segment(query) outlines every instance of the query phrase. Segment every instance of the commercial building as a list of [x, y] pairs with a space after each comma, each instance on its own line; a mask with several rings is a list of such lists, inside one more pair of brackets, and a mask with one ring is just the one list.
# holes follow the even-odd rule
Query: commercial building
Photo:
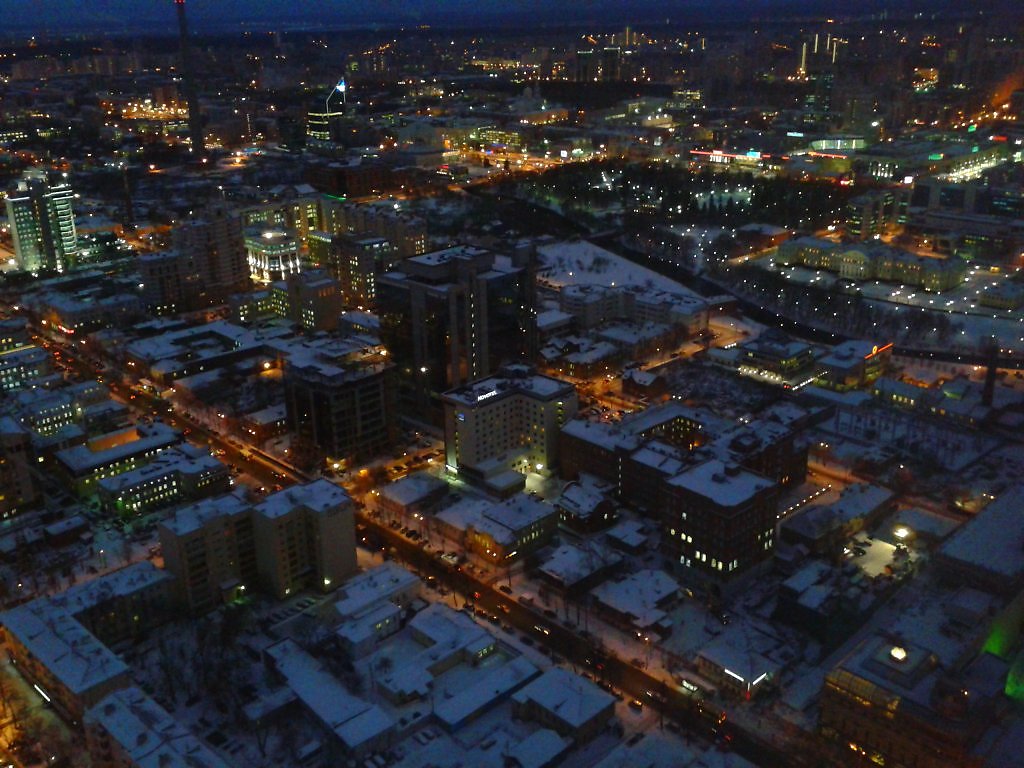
[[442, 420], [441, 393], [489, 375], [503, 363], [519, 361], [529, 355], [535, 333], [534, 300], [535, 286], [531, 268], [514, 266], [509, 259], [480, 248], [460, 246], [405, 259], [400, 271], [382, 275], [377, 282], [378, 307], [381, 320], [381, 338], [398, 368], [400, 387], [399, 407], [406, 418], [440, 424]]
[[195, 501], [205, 497], [227, 493], [230, 488], [230, 476], [227, 466], [211, 455], [206, 449], [184, 444], [161, 452], [154, 460], [133, 470], [99, 480], [95, 490], [106, 513], [124, 516], [140, 515], [159, 508], [186, 501]]
[[64, 272], [74, 267], [78, 246], [73, 209], [74, 193], [66, 179], [66, 173], [61, 177], [42, 169], [30, 169], [24, 173], [15, 190], [7, 195], [6, 206], [17, 266], [24, 271], [35, 272], [42, 270]]
[[815, 379], [816, 385], [842, 392], [866, 387], [888, 372], [893, 348], [891, 343], [881, 345], [866, 341], [846, 341], [833, 348], [832, 352], [817, 361], [818, 370]]
[[475, 553], [487, 561], [505, 566], [540, 549], [549, 543], [557, 528], [557, 513], [553, 507], [527, 494], [517, 494], [502, 502], [494, 503], [477, 499], [465, 499], [442, 510], [429, 520], [442, 535], [459, 543], [468, 551]]
[[503, 367], [496, 375], [445, 393], [443, 399], [447, 467], [468, 481], [487, 486], [494, 481], [503, 487], [510, 478], [502, 478], [507, 472], [548, 474], [558, 466], [558, 438], [561, 427], [576, 415], [578, 402], [574, 385], [535, 372], [523, 364]]
[[181, 434], [166, 424], [158, 422], [149, 425], [141, 424], [93, 438], [82, 444], [57, 451], [54, 457], [56, 471], [68, 486], [82, 497], [96, 492], [100, 481], [132, 470], [151, 461], [162, 451], [183, 441]]
[[350, 462], [376, 454], [390, 447], [397, 437], [396, 372], [393, 362], [384, 349], [357, 339], [314, 341], [292, 346], [284, 365], [284, 383], [288, 427], [295, 435], [295, 449], [301, 453], [328, 459], [332, 463]]
[[883, 189], [871, 191], [858, 196], [849, 201], [846, 206], [846, 215], [845, 232], [848, 238], [855, 241], [864, 241], [885, 233], [897, 223], [899, 208], [896, 195], [892, 190]]
[[298, 242], [294, 231], [279, 229], [269, 229], [252, 227], [245, 230], [245, 246], [251, 279], [255, 282], [264, 284], [284, 280], [300, 271], [301, 267]]

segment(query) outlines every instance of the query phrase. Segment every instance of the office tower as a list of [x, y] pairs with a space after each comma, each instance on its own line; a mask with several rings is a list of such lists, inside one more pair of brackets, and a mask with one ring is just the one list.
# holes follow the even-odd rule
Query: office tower
[[298, 241], [294, 231], [278, 229], [248, 228], [245, 233], [245, 247], [252, 280], [263, 283], [285, 280], [290, 275], [298, 273], [301, 268]]
[[177, 226], [172, 232], [172, 248], [179, 253], [190, 282], [196, 283], [189, 300], [199, 307], [223, 304], [231, 294], [248, 290], [250, 286], [242, 221], [238, 215], [221, 206], [206, 210], [201, 217], [189, 220]]
[[318, 100], [307, 110], [307, 126], [306, 130], [307, 140], [310, 144], [327, 143], [333, 140], [331, 125], [333, 121], [343, 116], [347, 93], [346, 81], [343, 77], [338, 83], [322, 101]]
[[52, 270], [64, 272], [73, 267], [77, 250], [77, 239], [72, 202], [74, 195], [64, 173], [62, 177], [38, 168], [24, 172], [15, 189], [7, 198], [7, 213], [14, 243], [15, 257], [19, 268], [27, 271]]
[[622, 51], [620, 47], [616, 46], [608, 46], [603, 49], [601, 60], [601, 80], [605, 82], [615, 82], [621, 80]]
[[502, 363], [521, 361], [529, 356], [534, 327], [534, 284], [531, 269], [514, 265], [511, 260], [481, 248], [458, 246], [403, 260], [399, 270], [377, 277], [377, 305], [381, 323], [381, 338], [398, 368], [400, 385], [399, 410], [411, 420], [440, 424], [442, 420], [441, 393], [495, 372]]
[[205, 143], [203, 134], [200, 107], [196, 89], [192, 58], [190, 50], [187, 20], [185, 10], [185, 0], [175, 0], [179, 27], [179, 50], [184, 92], [188, 106], [188, 116], [189, 134], [192, 152], [197, 159], [205, 154]]
[[597, 79], [597, 68], [594, 49], [589, 49], [576, 50], [576, 58], [575, 81], [582, 82], [593, 81]]

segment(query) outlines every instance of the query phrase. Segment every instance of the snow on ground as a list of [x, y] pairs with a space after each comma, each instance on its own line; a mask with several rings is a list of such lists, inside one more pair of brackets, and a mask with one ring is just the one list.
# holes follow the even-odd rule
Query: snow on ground
[[636, 264], [610, 251], [583, 240], [565, 241], [539, 246], [538, 253], [542, 266], [539, 270], [540, 276], [548, 283], [558, 288], [570, 285], [634, 286], [689, 295], [697, 295], [676, 281]]

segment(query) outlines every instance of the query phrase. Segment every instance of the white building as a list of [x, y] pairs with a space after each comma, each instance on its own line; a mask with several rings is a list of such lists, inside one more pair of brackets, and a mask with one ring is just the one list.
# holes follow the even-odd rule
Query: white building
[[550, 377], [536, 374], [529, 367], [517, 365], [503, 368], [498, 374], [448, 392], [443, 396], [447, 468], [471, 481], [502, 485], [502, 476], [510, 472], [548, 474], [558, 462], [558, 438], [561, 427], [575, 416], [578, 406], [575, 388], [569, 383]]

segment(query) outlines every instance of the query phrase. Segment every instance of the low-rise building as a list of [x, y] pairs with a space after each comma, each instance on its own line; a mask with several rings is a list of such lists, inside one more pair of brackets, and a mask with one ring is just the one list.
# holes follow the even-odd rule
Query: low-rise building
[[555, 508], [527, 494], [517, 494], [499, 503], [493, 503], [472, 499], [457, 503], [439, 512], [433, 519], [438, 529], [449, 538], [461, 542], [467, 551], [473, 552], [492, 563], [506, 565], [539, 549], [549, 543], [557, 528], [557, 514]]
[[513, 695], [513, 705], [516, 716], [535, 721], [559, 734], [573, 739], [579, 744], [589, 741], [603, 730], [614, 715], [615, 697], [599, 688], [593, 682], [556, 666], [546, 672]]
[[152, 424], [142, 424], [93, 438], [83, 444], [57, 451], [54, 457], [56, 470], [68, 486], [80, 495], [85, 496], [96, 492], [100, 481], [130, 471], [151, 461], [162, 451], [181, 442], [181, 434], [166, 424], [156, 422]]
[[186, 444], [164, 450], [148, 464], [114, 476], [100, 479], [96, 487], [101, 504], [107, 513], [127, 516], [143, 514], [151, 510], [182, 502], [193, 501], [206, 497], [226, 493], [230, 490], [230, 476], [227, 466], [211, 455], [207, 450]]
[[326, 612], [326, 621], [335, 628], [334, 633], [344, 650], [354, 658], [361, 658], [373, 650], [382, 640], [398, 631], [402, 625], [402, 614], [420, 593], [421, 582], [419, 577], [406, 569], [392, 562], [386, 562], [351, 578], [342, 585], [338, 592], [339, 599], [331, 603]]
[[171, 577], [148, 562], [143, 562], [95, 579], [52, 597], [41, 597], [0, 614], [0, 632], [13, 666], [49, 705], [74, 724], [80, 723], [85, 712], [111, 693], [132, 684], [127, 666], [106, 644], [137, 636], [169, 618], [169, 598]]
[[108, 694], [87, 711], [84, 718], [85, 746], [95, 765], [101, 768], [228, 768], [228, 764], [141, 690], [135, 686]]
[[604, 583], [590, 592], [600, 611], [615, 623], [631, 632], [637, 632], [653, 640], [652, 632], [664, 637], [671, 633], [673, 623], [668, 611], [678, 603], [681, 593], [677, 582], [662, 570], [644, 570]]
[[333, 675], [289, 637], [263, 650], [265, 662], [272, 675], [290, 690], [306, 712], [313, 718], [328, 741], [327, 755], [337, 757], [362, 756], [387, 746], [396, 726], [396, 721], [381, 708], [353, 694]]
[[831, 353], [817, 361], [818, 371], [815, 378], [816, 385], [842, 392], [866, 387], [887, 373], [891, 360], [893, 343], [881, 345], [866, 341], [853, 340], [842, 343], [833, 348]]

